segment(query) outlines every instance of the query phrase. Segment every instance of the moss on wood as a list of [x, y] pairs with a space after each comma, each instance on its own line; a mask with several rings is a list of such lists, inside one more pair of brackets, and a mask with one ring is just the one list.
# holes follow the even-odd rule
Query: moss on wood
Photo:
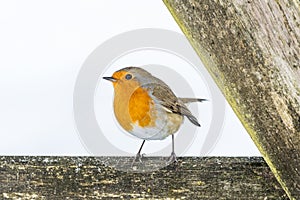
[[[257, 157], [251, 158], [210, 157], [206, 158], [195, 158], [189, 157], [179, 158], [179, 162], [177, 163], [152, 172], [142, 173], [125, 172], [116, 170], [117, 165], [130, 165], [132, 158], [120, 157], [101, 157], [97, 158], [93, 157], [0, 157], [0, 199], [68, 199], [113, 199], [128, 198], [164, 199], [168, 198], [181, 199], [263, 199], [289, 199], [262, 158]], [[155, 165], [156, 158], [148, 158], [144, 164], [147, 165]], [[106, 166], [102, 163], [115, 163], [114, 166]]]
[[245, 127], [280, 183], [291, 198], [300, 199], [300, 174], [299, 170], [300, 150], [300, 98], [299, 94], [300, 80], [300, 28], [299, 1], [288, 0], [278, 1], [212, 0], [203, 0], [199, 1], [193, 0], [184, 1], [174, 0], [163, 0], [196, 51], [237, 115]]

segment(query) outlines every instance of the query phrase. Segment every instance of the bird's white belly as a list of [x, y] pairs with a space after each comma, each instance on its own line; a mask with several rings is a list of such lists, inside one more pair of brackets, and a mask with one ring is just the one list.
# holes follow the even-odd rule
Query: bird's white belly
[[133, 128], [130, 132], [133, 135], [139, 138], [146, 140], [160, 140], [164, 139], [170, 135], [173, 134], [178, 131], [179, 128], [183, 121], [183, 116], [177, 114], [171, 113], [166, 112], [165, 110], [160, 110], [162, 111], [158, 112], [158, 117], [155, 122], [155, 126], [145, 127], [140, 127], [138, 123], [132, 124]]

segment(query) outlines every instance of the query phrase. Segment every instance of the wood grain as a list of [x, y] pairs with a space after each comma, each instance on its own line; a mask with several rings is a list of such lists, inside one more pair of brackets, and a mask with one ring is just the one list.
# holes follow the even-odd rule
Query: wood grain
[[300, 199], [300, 76], [300, 2], [296, 0], [272, 0], [264, 1], [242, 0], [189, 0], [185, 1], [173, 0], [163, 0], [184, 33], [187, 37], [229, 103], [248, 132], [278, 180], [291, 199]]
[[[120, 157], [10, 157], [0, 157], [0, 199], [95, 199], [118, 199], [122, 198], [127, 199], [131, 198], [138, 199], [213, 199], [259, 199], [263, 200], [270, 199], [289, 199], [262, 158], [256, 157], [252, 158], [216, 157], [195, 158], [191, 157], [180, 158], [177, 164], [170, 165], [155, 171], [143, 173], [126, 172], [115, 170], [121, 165], [123, 166], [131, 163], [132, 158]], [[144, 166], [153, 165], [158, 158], [147, 158], [144, 162]], [[110, 163], [112, 166], [105, 166], [104, 163]]]

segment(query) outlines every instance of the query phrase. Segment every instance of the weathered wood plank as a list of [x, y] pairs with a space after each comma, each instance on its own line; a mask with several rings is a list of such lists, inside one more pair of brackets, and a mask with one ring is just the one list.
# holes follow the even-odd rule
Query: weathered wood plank
[[259, 149], [268, 164], [290, 198], [300, 199], [300, 65], [300, 0], [270, 0], [266, 1], [238, 0], [189, 0], [185, 1], [175, 0], [163, 0], [196, 51], [228, 101]]
[[[260, 199], [264, 200], [268, 199], [289, 199], [262, 158], [257, 157], [251, 158], [218, 157], [196, 158], [189, 157], [179, 158], [179, 162], [156, 171], [144, 173], [133, 173], [119, 171], [112, 167], [106, 166], [102, 163], [108, 161], [117, 165], [123, 165], [131, 162], [133, 158], [103, 157], [98, 158], [92, 157], [0, 157], [0, 199], [8, 198], [13, 199], [85, 199], [138, 198], [161, 199], [169, 198], [184, 199]], [[144, 164], [146, 165], [151, 164], [150, 160], [155, 158], [148, 158]]]

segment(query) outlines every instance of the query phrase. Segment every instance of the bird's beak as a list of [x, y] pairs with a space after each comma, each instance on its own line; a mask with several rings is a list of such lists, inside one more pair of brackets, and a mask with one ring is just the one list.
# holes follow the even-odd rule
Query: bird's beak
[[112, 77], [103, 77], [103, 79], [113, 82], [117, 81], [118, 80]]

